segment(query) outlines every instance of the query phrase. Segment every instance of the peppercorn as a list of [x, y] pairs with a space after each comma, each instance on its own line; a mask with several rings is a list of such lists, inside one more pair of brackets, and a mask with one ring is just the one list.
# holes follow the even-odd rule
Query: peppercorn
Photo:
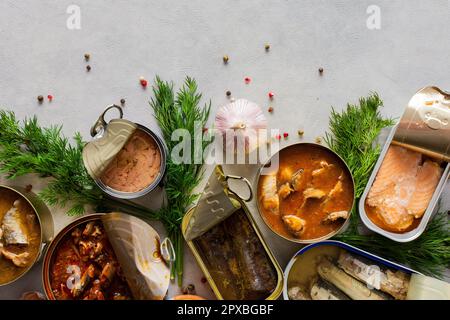
[[88, 61], [90, 60], [90, 54], [89, 53], [85, 53], [84, 56], [85, 60]]
[[284, 134], [283, 132], [283, 136], [286, 140], [287, 139], [289, 135], [286, 131]]
[[39, 95], [37, 98], [38, 102], [41, 103], [43, 102], [44, 98], [42, 95]]
[[144, 87], [146, 87], [148, 84], [147, 80], [146, 80], [142, 77], [140, 77], [140, 84]]
[[123, 106], [124, 105], [126, 101], [125, 100], [123, 97], [121, 100], [120, 98], [120, 102]]
[[249, 77], [245, 77], [244, 80], [246, 84], [249, 84], [250, 83], [252, 79]]
[[32, 188], [32, 186], [33, 185], [29, 184], [25, 187], [25, 191], [27, 192], [31, 192]]
[[324, 71], [325, 70], [321, 67], [320, 66], [319, 70], [318, 70], [320, 75], [322, 75]]
[[281, 135], [279, 134], [278, 134], [274, 137], [278, 140], [282, 139], [281, 138]]
[[270, 99], [273, 99], [275, 95], [273, 92], [269, 92], [268, 95]]
[[229, 96], [227, 97], [231, 96], [231, 91], [226, 91], [226, 96]]
[[201, 283], [206, 283], [207, 281], [208, 280], [204, 277], [201, 278]]
[[227, 64], [229, 60], [229, 56], [228, 55], [224, 55], [223, 58], [224, 65], [225, 64]]
[[317, 137], [315, 140], [315, 141], [317, 144], [321, 144], [322, 142], [322, 138], [321, 137]]
[[304, 134], [304, 130], [298, 130], [297, 132], [299, 136], [303, 136]]
[[268, 110], [269, 113], [272, 113], [274, 109], [272, 108], [274, 107], [269, 107]]
[[265, 46], [265, 50], [268, 51], [270, 50], [270, 44], [266, 43]]
[[50, 95], [47, 95], [48, 100], [51, 102], [53, 100], [53, 96], [49, 94]]
[[88, 66], [87, 64], [86, 69], [88, 72], [91, 70], [91, 66], [89, 65]]

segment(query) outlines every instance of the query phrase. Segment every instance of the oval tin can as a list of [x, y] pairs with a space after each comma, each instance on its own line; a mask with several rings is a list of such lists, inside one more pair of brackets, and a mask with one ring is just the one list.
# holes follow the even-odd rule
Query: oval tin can
[[381, 265], [388, 268], [395, 270], [399, 270], [404, 272], [408, 274], [420, 274], [420, 273], [407, 267], [401, 265], [390, 261], [368, 252], [340, 241], [331, 240], [328, 240], [308, 245], [299, 250], [291, 259], [287, 265], [284, 273], [285, 275], [283, 285], [283, 300], [290, 300], [288, 294], [289, 285], [290, 273], [298, 258], [304, 254], [312, 249], [321, 247], [326, 246], [333, 246], [344, 249], [349, 252], [362, 257], [368, 259], [372, 261], [377, 265]]

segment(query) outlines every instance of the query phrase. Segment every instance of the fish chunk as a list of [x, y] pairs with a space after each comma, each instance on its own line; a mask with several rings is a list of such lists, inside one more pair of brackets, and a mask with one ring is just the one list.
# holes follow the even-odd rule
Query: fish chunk
[[322, 222], [326, 224], [335, 222], [336, 221], [339, 219], [344, 219], [344, 220], [348, 218], [349, 212], [347, 211], [336, 211], [338, 212], [333, 212], [328, 214], [322, 221]]
[[17, 200], [13, 203], [13, 207], [5, 214], [1, 225], [3, 232], [3, 238], [6, 245], [28, 245], [29, 243], [26, 226], [23, 224], [18, 207], [20, 203], [20, 200]]
[[307, 290], [304, 286], [293, 286], [295, 287], [291, 287], [288, 291], [288, 295], [290, 300], [311, 300], [311, 298]]
[[400, 270], [394, 271], [373, 264], [373, 262], [360, 256], [356, 256], [345, 251], [341, 251], [338, 261], [338, 264], [345, 272], [359, 280], [375, 288], [391, 295], [396, 299], [402, 300], [406, 299], [409, 286], [409, 280], [410, 276]]
[[6, 250], [2, 248], [0, 248], [0, 253], [7, 259], [12, 261], [12, 263], [18, 267], [26, 267], [30, 262], [30, 254], [27, 252], [25, 252], [18, 254], [13, 253]]
[[311, 188], [307, 188], [303, 193], [305, 200], [313, 198], [315, 199], [319, 199], [323, 198], [326, 194], [325, 192], [319, 189]]
[[349, 300], [351, 299], [335, 286], [319, 277], [314, 281], [313, 281], [311, 286], [310, 293], [312, 300]]
[[298, 192], [304, 190], [307, 184], [307, 178], [303, 169], [298, 169], [293, 175], [291, 181], [292, 186], [294, 190]]
[[410, 201], [414, 193], [416, 187], [419, 165], [422, 160], [422, 154], [394, 145], [390, 147], [385, 157], [375, 180], [371, 188], [367, 197], [367, 205], [375, 208], [378, 215], [390, 228], [398, 231], [402, 231], [408, 228], [414, 222], [414, 217], [407, 212], [406, 207]]
[[280, 187], [278, 193], [279, 197], [282, 197], [280, 198], [285, 199], [292, 193], [293, 189], [291, 187], [290, 183], [286, 183], [281, 186]]
[[286, 215], [282, 217], [282, 220], [286, 226], [289, 231], [294, 235], [298, 237], [302, 235], [305, 229], [306, 223], [306, 221], [294, 215]]
[[388, 151], [379, 170], [376, 178], [371, 188], [367, 197], [367, 203], [371, 206], [384, 206], [386, 201], [395, 202], [403, 204], [407, 204], [414, 188], [415, 183], [415, 179], [422, 157], [420, 153], [414, 152], [398, 146], [391, 146]]
[[347, 295], [354, 300], [385, 300], [388, 298], [381, 293], [374, 290], [370, 289], [364, 284], [354, 278], [339, 268], [333, 263], [327, 259], [323, 259], [317, 266], [317, 270], [320, 276], [325, 280], [333, 284]]
[[413, 193], [410, 201], [407, 206], [408, 213], [412, 215], [416, 218], [420, 218], [424, 214], [435, 191], [440, 179], [442, 175], [442, 169], [436, 162], [432, 161], [426, 160], [422, 166], [418, 170], [416, 184], [414, 193]]
[[279, 214], [279, 197], [277, 191], [277, 180], [275, 175], [269, 175], [263, 176], [262, 187], [262, 192], [261, 201], [264, 209], [273, 212], [271, 213]]

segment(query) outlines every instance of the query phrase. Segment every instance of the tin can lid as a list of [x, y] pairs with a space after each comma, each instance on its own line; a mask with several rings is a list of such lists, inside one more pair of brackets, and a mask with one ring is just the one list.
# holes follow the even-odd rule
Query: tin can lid
[[450, 161], [450, 94], [441, 90], [436, 87], [425, 87], [416, 93], [411, 99], [398, 125], [394, 136], [393, 143], [397, 144], [440, 160]]
[[[252, 196], [251, 186], [249, 181], [243, 177], [237, 176], [225, 175], [221, 166], [217, 165], [210, 177], [194, 211], [184, 233], [184, 236], [187, 241], [193, 240], [223, 221], [237, 211], [241, 206], [240, 202], [232, 197], [234, 196], [246, 201], [250, 201]], [[228, 184], [228, 179], [235, 179], [244, 181], [247, 185], [250, 191], [250, 196], [245, 200], [232, 190], [230, 188]]]
[[120, 151], [137, 128], [136, 124], [130, 121], [122, 119], [112, 119], [106, 126], [101, 128], [97, 133], [94, 140], [86, 144], [83, 150], [83, 160], [86, 170], [92, 178], [97, 179]]

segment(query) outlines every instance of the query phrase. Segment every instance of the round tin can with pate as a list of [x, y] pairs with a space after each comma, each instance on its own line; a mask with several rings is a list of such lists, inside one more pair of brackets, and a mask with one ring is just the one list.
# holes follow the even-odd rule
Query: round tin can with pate
[[[142, 125], [123, 119], [123, 111], [121, 107], [116, 105], [111, 105], [106, 108], [91, 129], [91, 135], [94, 139], [83, 148], [83, 158], [84, 164], [89, 174], [103, 191], [113, 197], [121, 199], [135, 199], [144, 196], [161, 184], [165, 174], [167, 153], [163, 140], [150, 129]], [[112, 109], [119, 110], [119, 118], [113, 119], [107, 123], [104, 116]]]

